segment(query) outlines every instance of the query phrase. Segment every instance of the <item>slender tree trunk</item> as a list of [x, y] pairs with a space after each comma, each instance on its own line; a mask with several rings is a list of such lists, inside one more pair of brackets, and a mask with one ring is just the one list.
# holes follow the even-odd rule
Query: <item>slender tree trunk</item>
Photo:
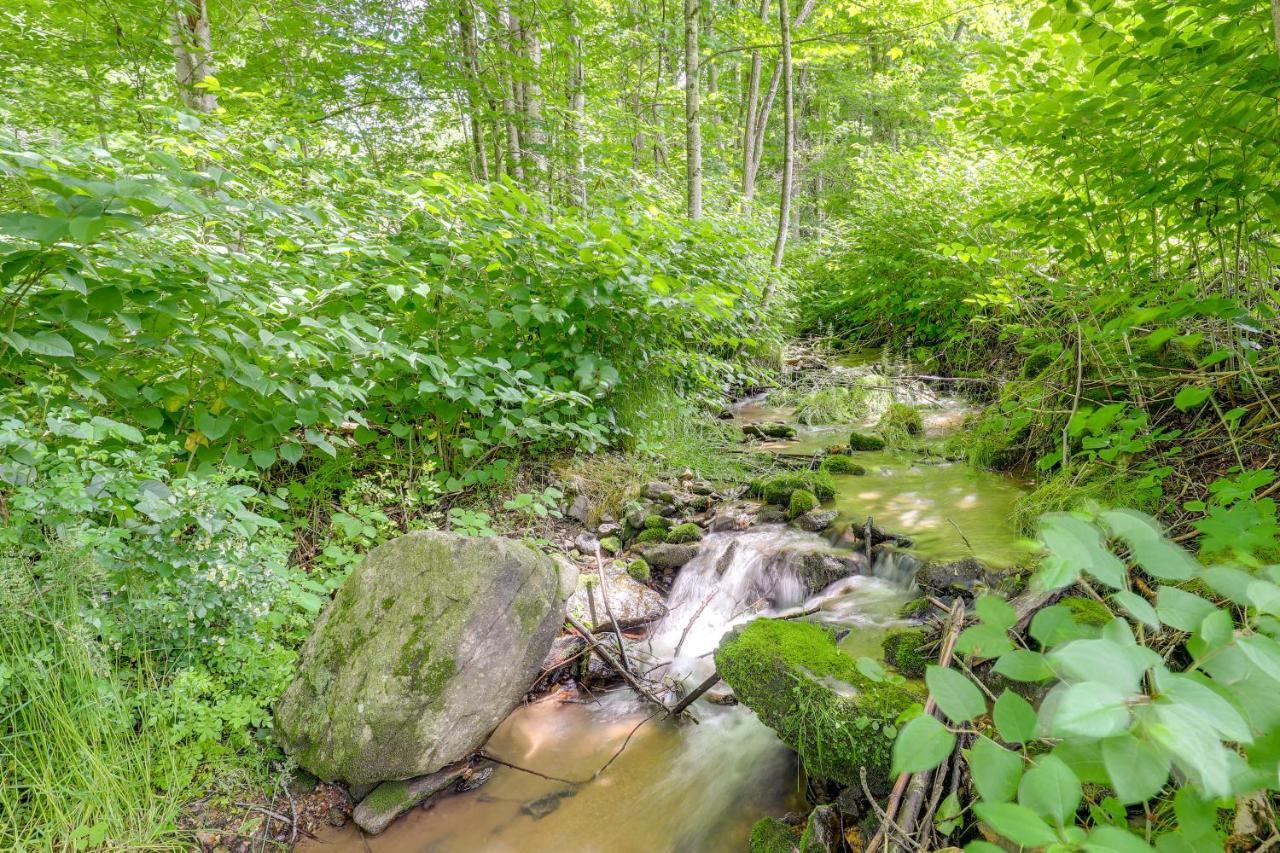
[[700, 218], [702, 214], [702, 150], [700, 116], [699, 28], [700, 0], [684, 0], [685, 103], [686, 135], [687, 206], [687, 214], [690, 219]]
[[474, 151], [474, 175], [482, 181], [489, 181], [489, 169], [482, 124], [482, 108], [474, 17], [470, 0], [460, 0], [459, 25], [465, 69], [464, 77], [466, 82], [468, 112], [471, 139]]
[[[759, 103], [760, 80], [763, 56], [760, 48], [752, 49], [746, 99], [743, 138], [742, 194], [744, 210], [748, 207], [754, 196], [756, 170], [752, 162], [755, 149], [754, 134]], [[767, 21], [769, 10], [769, 0], [761, 0], [760, 11], [761, 22]]]
[[573, 57], [571, 80], [572, 143], [574, 147], [573, 201], [580, 209], [587, 209], [587, 190], [584, 130], [585, 118], [585, 71], [583, 61], [583, 48], [579, 22], [575, 7], [571, 5], [569, 9], [569, 19]]
[[530, 21], [523, 28], [529, 68], [525, 89], [525, 110], [528, 126], [527, 132], [532, 166], [534, 173], [532, 181], [534, 188], [546, 193], [548, 180], [545, 130], [544, 125], [542, 95], [539, 77], [541, 72], [542, 46], [537, 21]]
[[1278, 53], [1280, 51], [1280, 0], [1271, 0], [1271, 8], [1274, 36]]
[[175, 59], [175, 80], [182, 99], [187, 108], [195, 112], [208, 113], [218, 108], [215, 94], [197, 86], [207, 77], [214, 76], [215, 70], [212, 60], [211, 29], [205, 0], [180, 0], [170, 22], [170, 39]]
[[[751, 187], [754, 188], [759, 168], [763, 158], [763, 151], [767, 128], [772, 106], [775, 102], [782, 74], [782, 66], [780, 62], [775, 64], [768, 89], [762, 104], [759, 108], [755, 125], [752, 130], [753, 148], [750, 164], [752, 171], [749, 180]], [[804, 25], [816, 4], [816, 0], [806, 0], [792, 24], [793, 27], [799, 27]]]
[[523, 159], [518, 118], [520, 111], [518, 100], [519, 87], [516, 70], [516, 48], [521, 42], [519, 21], [509, 7], [508, 2], [504, 0], [499, 7], [500, 24], [505, 27], [507, 40], [507, 74], [502, 83], [503, 107], [506, 129], [509, 175], [520, 184], [524, 182]]
[[794, 163], [795, 129], [793, 82], [791, 47], [791, 25], [787, 0], [779, 0], [779, 22], [781, 38], [781, 60], [783, 84], [784, 122], [784, 155], [779, 207], [778, 228], [772, 261], [773, 268], [781, 268], [789, 225]]

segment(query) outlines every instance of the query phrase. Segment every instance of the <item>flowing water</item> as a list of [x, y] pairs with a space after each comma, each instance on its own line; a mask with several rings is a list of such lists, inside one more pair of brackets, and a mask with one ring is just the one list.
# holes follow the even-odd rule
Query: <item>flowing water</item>
[[[380, 836], [365, 839], [352, 824], [306, 845], [302, 849], [383, 853], [467, 853], [478, 851], [537, 853], [736, 853], [745, 849], [751, 825], [760, 817], [803, 808], [799, 771], [793, 754], [746, 708], [714, 704], [723, 684], [693, 706], [699, 723], [671, 721], [623, 687], [601, 695], [562, 691], [514, 711], [485, 746], [488, 753], [556, 780], [499, 765], [488, 783], [471, 792], [446, 796], [399, 819]], [[971, 555], [998, 565], [1018, 560], [1023, 546], [1008, 521], [1021, 487], [1013, 480], [929, 455], [878, 452], [857, 454], [868, 474], [836, 477], [840, 523], [861, 525], [869, 515], [881, 527], [914, 537], [913, 556], [888, 555], [873, 566], [811, 595], [795, 566], [808, 551], [838, 553], [826, 538], [775, 524], [706, 536], [695, 559], [680, 570], [668, 597], [669, 613], [629, 653], [652, 677], [692, 688], [714, 671], [711, 654], [726, 631], [739, 622], [800, 607], [820, 609], [809, 618], [848, 630], [840, 645], [849, 654], [878, 656], [882, 632], [898, 623], [894, 614], [911, 593], [911, 572], [919, 559], [951, 559]], [[938, 395], [917, 383], [889, 381], [892, 397], [923, 406], [928, 435], [939, 437], [960, 423], [967, 409], [961, 400]], [[796, 440], [765, 445], [789, 453], [816, 453], [869, 422], [800, 428]], [[757, 397], [735, 407], [739, 422], [787, 420], [792, 414]], [[835, 370], [869, 371], [861, 362]]]

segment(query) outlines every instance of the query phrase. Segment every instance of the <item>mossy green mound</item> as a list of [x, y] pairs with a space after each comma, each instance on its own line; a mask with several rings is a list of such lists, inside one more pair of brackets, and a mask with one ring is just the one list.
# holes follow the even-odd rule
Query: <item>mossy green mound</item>
[[613, 555], [619, 554], [622, 548], [620, 539], [615, 536], [608, 536], [603, 538], [599, 541], [601, 549], [606, 553]]
[[852, 451], [876, 451], [884, 449], [885, 445], [884, 439], [879, 436], [873, 434], [857, 431], [850, 433], [849, 446]]
[[634, 541], [641, 544], [645, 543], [662, 542], [666, 541], [667, 531], [664, 527], [655, 527], [651, 528], [647, 528], [639, 532]]
[[846, 785], [859, 785], [859, 767], [867, 767], [869, 784], [880, 792], [888, 787], [892, 745], [897, 717], [919, 698], [912, 689], [871, 681], [858, 670], [855, 659], [837, 649], [833, 632], [816, 624], [759, 618], [728, 633], [715, 654], [717, 670], [738, 697], [799, 754], [808, 773]]
[[933, 608], [931, 603], [926, 597], [919, 597], [906, 602], [899, 608], [897, 614], [900, 618], [907, 619], [915, 619], [922, 618], [928, 615]]
[[820, 503], [813, 493], [805, 489], [797, 489], [792, 494], [788, 505], [787, 518], [793, 520], [818, 507]]
[[635, 580], [641, 583], [649, 583], [651, 576], [651, 571], [649, 565], [644, 559], [637, 558], [630, 561], [627, 565], [627, 573]]
[[923, 678], [927, 664], [935, 662], [932, 657], [922, 652], [920, 647], [926, 642], [926, 635], [923, 628], [892, 628], [882, 640], [882, 648], [885, 662], [897, 669], [902, 675], [912, 678]]
[[669, 543], [680, 544], [698, 541], [702, 539], [702, 530], [698, 525], [691, 522], [678, 525], [667, 532], [665, 541]]
[[654, 514], [649, 514], [644, 519], [643, 528], [647, 530], [655, 529], [660, 530], [667, 530], [671, 525], [671, 520], [660, 515]]
[[828, 473], [835, 474], [863, 475], [867, 472], [863, 466], [858, 464], [849, 455], [834, 455], [826, 458], [822, 463], [821, 468]]
[[800, 840], [788, 825], [776, 818], [770, 817], [765, 817], [756, 822], [752, 827], [749, 844], [749, 853], [795, 853], [799, 848]]
[[904, 434], [910, 436], [917, 436], [923, 434], [924, 429], [922, 417], [919, 411], [913, 407], [902, 403], [892, 403], [885, 410], [876, 426], [882, 435], [891, 434]]
[[749, 487], [749, 494], [769, 504], [788, 506], [792, 495], [797, 489], [803, 489], [812, 493], [821, 501], [829, 500], [835, 497], [835, 484], [830, 474], [825, 471], [801, 471], [775, 474], [752, 481]]

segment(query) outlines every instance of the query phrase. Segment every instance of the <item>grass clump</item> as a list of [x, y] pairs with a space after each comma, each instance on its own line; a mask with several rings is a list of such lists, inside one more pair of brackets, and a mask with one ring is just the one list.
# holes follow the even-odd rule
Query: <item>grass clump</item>
[[0, 849], [181, 849], [185, 846], [176, 825], [181, 799], [163, 791], [166, 786], [180, 785], [179, 761], [157, 728], [147, 724], [156, 695], [127, 685], [112, 665], [111, 655], [81, 615], [89, 600], [106, 592], [88, 557], [55, 549], [34, 565], [18, 559], [0, 561], [0, 730], [4, 736], [0, 755], [0, 810], [6, 817], [0, 824]]
[[811, 391], [804, 395], [797, 406], [794, 418], [805, 425], [819, 425], [848, 423], [866, 416], [869, 409], [868, 390], [861, 386], [831, 386]]
[[793, 520], [819, 506], [819, 501], [813, 493], [804, 489], [796, 489], [792, 494], [788, 505], [787, 518]]
[[850, 435], [849, 446], [852, 451], [876, 451], [884, 449], [886, 443], [882, 437], [869, 433], [858, 431], [853, 431]]
[[865, 475], [866, 468], [858, 464], [849, 455], [833, 455], [824, 459], [821, 465], [821, 469], [832, 474]]
[[641, 558], [637, 558], [632, 560], [628, 563], [626, 568], [628, 575], [638, 582], [647, 584], [650, 580], [651, 576], [651, 571], [647, 562]]
[[1159, 508], [1163, 492], [1161, 484], [1168, 470], [1152, 466], [1139, 468], [1105, 466], [1101, 463], [1083, 464], [1068, 471], [1060, 471], [1044, 480], [1032, 491], [1020, 498], [1014, 509], [1014, 521], [1019, 530], [1029, 534], [1034, 532], [1039, 517], [1045, 513], [1100, 507], [1122, 506], [1154, 514]]
[[702, 539], [702, 530], [696, 523], [688, 522], [674, 527], [666, 533], [666, 542], [676, 544], [680, 544], [698, 541]]
[[966, 420], [965, 426], [949, 439], [946, 446], [948, 452], [962, 456], [974, 466], [996, 470], [1010, 470], [1017, 467], [1027, 453], [1026, 443], [1030, 422], [1030, 415], [1025, 413], [1006, 415], [994, 407], [985, 410], [977, 416]]
[[892, 441], [891, 436], [902, 435], [914, 437], [922, 435], [924, 431], [922, 416], [918, 410], [907, 404], [895, 402], [889, 405], [882, 414], [876, 428], [887, 441]]
[[830, 474], [825, 471], [799, 471], [774, 474], [754, 480], [749, 484], [749, 494], [767, 503], [788, 507], [793, 493], [798, 489], [803, 489], [812, 493], [820, 501], [832, 500], [835, 495], [835, 484]]

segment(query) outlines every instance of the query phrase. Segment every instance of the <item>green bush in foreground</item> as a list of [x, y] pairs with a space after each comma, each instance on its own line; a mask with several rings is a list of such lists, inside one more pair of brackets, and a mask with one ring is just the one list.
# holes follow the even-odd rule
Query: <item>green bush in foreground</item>
[[[979, 623], [963, 631], [955, 650], [972, 665], [995, 658], [994, 672], [1044, 698], [1037, 706], [1008, 688], [990, 704], [968, 673], [928, 665], [925, 679], [947, 725], [930, 716], [915, 716], [900, 731], [894, 749], [894, 772], [916, 772], [936, 767], [950, 757], [959, 731], [974, 735], [966, 756], [978, 798], [971, 811], [989, 830], [1025, 848], [1137, 851], [1177, 851], [1220, 850], [1226, 839], [1217, 811], [1225, 798], [1272, 797], [1280, 788], [1280, 708], [1274, 700], [1280, 665], [1280, 569], [1242, 555], [1238, 563], [1206, 566], [1165, 537], [1154, 519], [1132, 510], [1109, 510], [1084, 520], [1078, 515], [1050, 514], [1041, 520], [1041, 538], [1048, 551], [1036, 581], [1048, 591], [1071, 586], [1084, 576], [1106, 595], [1106, 606], [1091, 599], [1037, 610], [1028, 628], [1032, 647], [1014, 646], [1007, 633], [1018, 617], [1009, 603], [989, 595], [976, 600]], [[1154, 592], [1130, 589], [1130, 572], [1139, 569], [1150, 579]], [[985, 853], [1002, 849], [977, 840], [965, 849]], [[1085, 785], [1102, 798], [1085, 803]]]

